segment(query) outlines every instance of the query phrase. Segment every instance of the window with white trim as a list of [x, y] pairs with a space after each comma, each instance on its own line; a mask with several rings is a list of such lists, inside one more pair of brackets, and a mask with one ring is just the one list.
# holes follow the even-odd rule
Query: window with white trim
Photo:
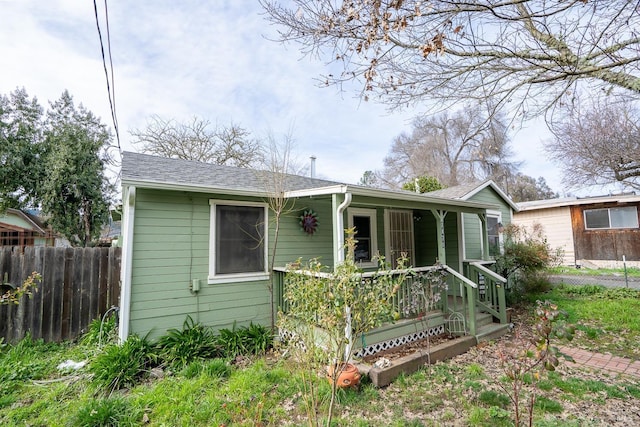
[[258, 203], [210, 200], [211, 223], [210, 240], [209, 283], [236, 281], [262, 280], [268, 278], [267, 263], [267, 205], [263, 203]]
[[372, 267], [377, 265], [374, 258], [377, 254], [378, 250], [377, 241], [377, 232], [376, 209], [352, 208], [348, 210], [348, 219], [350, 228], [356, 228], [355, 240], [357, 240], [354, 253], [355, 262], [364, 267]]
[[489, 256], [496, 256], [501, 254], [503, 249], [500, 232], [500, 228], [502, 227], [501, 220], [501, 212], [497, 211], [487, 211], [486, 219], [487, 221], [487, 227], [489, 250]]
[[627, 207], [606, 208], [598, 209], [585, 209], [584, 213], [585, 229], [605, 229], [628, 228], [639, 228], [637, 207], [633, 206], [629, 206]]
[[413, 265], [415, 247], [413, 217], [413, 211], [389, 209], [385, 211], [385, 226], [386, 236], [385, 240], [387, 244], [386, 253], [387, 257], [386, 260], [390, 263], [392, 268], [397, 268], [398, 262], [398, 258], [404, 256], [408, 258], [408, 265]]

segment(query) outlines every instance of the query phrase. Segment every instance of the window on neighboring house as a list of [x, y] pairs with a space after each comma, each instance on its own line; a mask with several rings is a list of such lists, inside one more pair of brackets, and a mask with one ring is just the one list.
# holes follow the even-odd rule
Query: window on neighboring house
[[363, 209], [353, 208], [349, 210], [349, 228], [355, 228], [356, 233], [355, 237], [356, 242], [354, 254], [355, 262], [364, 267], [376, 266], [376, 262], [374, 258], [378, 250], [377, 246], [376, 217], [376, 209]]
[[491, 256], [497, 256], [502, 252], [502, 248], [500, 232], [501, 224], [501, 212], [487, 211], [487, 230], [488, 234], [489, 254]]
[[385, 210], [385, 224], [387, 249], [386, 253], [387, 257], [386, 261], [390, 263], [392, 268], [397, 268], [398, 259], [404, 255], [408, 258], [408, 265], [413, 265], [414, 254], [415, 250], [413, 219], [413, 212], [404, 210]]
[[584, 210], [585, 229], [601, 229], [624, 228], [639, 228], [637, 208], [631, 205], [630, 207], [609, 208], [597, 209], [588, 209]]
[[209, 282], [261, 280], [267, 278], [267, 205], [261, 203], [235, 202], [211, 200], [210, 272]]

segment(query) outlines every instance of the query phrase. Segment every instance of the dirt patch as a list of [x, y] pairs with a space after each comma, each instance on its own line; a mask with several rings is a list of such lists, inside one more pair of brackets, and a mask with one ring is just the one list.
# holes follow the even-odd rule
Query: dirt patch
[[421, 351], [427, 352], [434, 347], [438, 345], [457, 338], [456, 336], [452, 336], [448, 334], [443, 334], [414, 341], [397, 347], [379, 352], [373, 355], [363, 357], [363, 363], [372, 364], [381, 358], [385, 358], [391, 361]]

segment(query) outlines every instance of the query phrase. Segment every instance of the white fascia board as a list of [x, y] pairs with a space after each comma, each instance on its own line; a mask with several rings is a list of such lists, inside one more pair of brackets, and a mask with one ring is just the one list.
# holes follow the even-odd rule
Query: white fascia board
[[375, 197], [388, 199], [414, 202], [426, 204], [433, 204], [456, 207], [465, 207], [477, 209], [494, 209], [496, 205], [477, 202], [466, 201], [455, 199], [426, 196], [421, 193], [401, 192], [379, 189], [375, 189], [360, 187], [352, 187], [348, 189], [354, 196]]
[[511, 198], [500, 189], [494, 181], [489, 180], [474, 189], [460, 199], [465, 200], [472, 197], [487, 187], [491, 187], [496, 193], [508, 203], [511, 208], [517, 212], [519, 208], [511, 199]]
[[546, 209], [588, 204], [607, 203], [627, 203], [640, 202], [640, 196], [634, 195], [619, 195], [617, 196], [608, 196], [588, 198], [577, 198], [573, 197], [569, 198], [543, 200], [531, 202], [524, 202], [518, 205], [519, 211], [526, 211]]
[[284, 193], [285, 197], [290, 198], [308, 197], [321, 195], [342, 194], [347, 193], [348, 186], [344, 185], [335, 185], [331, 186], [309, 189], [289, 191]]
[[260, 192], [253, 190], [232, 189], [225, 187], [217, 187], [205, 185], [184, 184], [160, 182], [156, 181], [146, 181], [124, 180], [122, 182], [122, 186], [134, 186], [138, 188], [153, 189], [176, 191], [182, 191], [204, 193], [214, 193], [219, 194], [243, 196], [260, 197], [265, 197], [269, 195], [267, 191]]

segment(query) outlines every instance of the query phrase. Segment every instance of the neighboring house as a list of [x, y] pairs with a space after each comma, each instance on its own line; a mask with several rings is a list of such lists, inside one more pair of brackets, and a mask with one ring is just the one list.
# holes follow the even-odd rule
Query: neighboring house
[[[487, 293], [494, 301], [478, 300], [476, 284], [459, 273], [477, 267], [467, 267], [462, 246], [462, 215], [482, 217], [484, 257], [474, 253], [474, 258], [489, 259], [486, 226], [487, 212], [502, 211], [499, 206], [491, 203], [437, 197], [404, 191], [388, 191], [300, 176], [271, 174], [252, 170], [125, 152], [122, 163], [123, 206], [122, 227], [122, 285], [119, 333], [122, 340], [132, 334], [156, 337], [171, 328], [181, 328], [186, 316], [216, 329], [245, 325], [252, 322], [270, 326], [280, 302], [287, 265], [300, 259], [304, 262], [317, 257], [324, 265], [334, 266], [344, 260], [344, 231], [348, 226], [357, 228], [356, 259], [364, 270], [376, 268], [375, 255], [381, 252], [390, 262], [404, 252], [418, 272], [431, 268], [438, 261], [449, 269], [451, 295], [459, 293], [467, 319], [464, 332], [478, 336], [481, 328], [476, 323], [475, 311], [487, 311], [490, 321], [493, 315], [506, 327], [506, 309], [502, 289]], [[403, 343], [423, 336], [429, 322], [404, 319], [375, 336], [367, 335], [367, 343], [381, 348]], [[271, 195], [281, 193], [288, 202], [279, 225], [276, 248], [275, 216], [268, 203]], [[445, 299], [441, 319], [454, 311]], [[497, 283], [502, 279], [489, 271], [486, 277]], [[439, 321], [434, 327], [444, 329], [444, 319]], [[300, 222], [306, 212], [306, 222]]]
[[[500, 253], [503, 246], [503, 228], [512, 222], [514, 212], [518, 212], [518, 207], [498, 186], [494, 181], [490, 180], [455, 186], [427, 193], [426, 195], [466, 201], [472, 201], [490, 204], [496, 206], [486, 211], [486, 229], [488, 234], [489, 254], [492, 257]], [[461, 213], [460, 221], [464, 230], [461, 243], [464, 260], [479, 260], [483, 259], [484, 250], [483, 217], [467, 213]]]
[[34, 246], [52, 246], [56, 243], [53, 234], [36, 215], [17, 209], [8, 208], [3, 214], [0, 214], [0, 246], [13, 246], [17, 247]]
[[640, 196], [633, 194], [625, 194], [582, 198], [573, 197], [518, 203], [519, 210], [514, 217], [514, 223], [530, 227], [535, 223], [539, 223], [543, 228], [549, 245], [553, 248], [563, 249], [563, 264], [572, 266], [605, 267], [622, 267], [624, 257], [628, 266], [640, 266], [640, 233], [638, 208], [640, 204]]

